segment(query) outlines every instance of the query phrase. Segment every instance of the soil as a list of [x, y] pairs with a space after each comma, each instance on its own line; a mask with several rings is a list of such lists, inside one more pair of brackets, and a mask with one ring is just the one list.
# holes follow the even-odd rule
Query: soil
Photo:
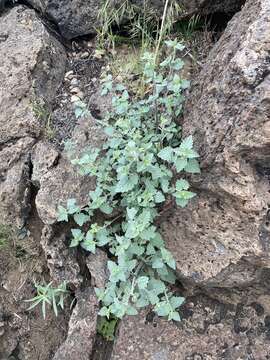
[[48, 274], [45, 259], [39, 244], [42, 225], [34, 208], [29, 217], [30, 221], [27, 225], [27, 229], [18, 233], [10, 229], [9, 233], [6, 237], [5, 244], [0, 247], [0, 272], [1, 276], [0, 291], [0, 360], [48, 360], [52, 358], [56, 350], [65, 339], [69, 317], [69, 311], [60, 313], [58, 317], [55, 317], [51, 310], [47, 311], [46, 321], [44, 321], [39, 307], [30, 311], [26, 311], [30, 304], [24, 301], [35, 297], [35, 290], [34, 283], [38, 283], [48, 281]]
[[[65, 141], [69, 139], [77, 122], [74, 111], [74, 103], [71, 103], [72, 89], [78, 87], [83, 95], [82, 99], [91, 108], [89, 101], [92, 95], [96, 93], [98, 86], [98, 82], [104, 61], [103, 59], [98, 59], [93, 56], [95, 51], [95, 42], [90, 39], [88, 40], [83, 40], [73, 41], [70, 47], [67, 51], [68, 62], [66, 70], [66, 74], [72, 72], [70, 79], [65, 78], [63, 85], [59, 90], [53, 105], [50, 129], [49, 140], [62, 150]], [[76, 82], [76, 86], [71, 84], [72, 80]]]

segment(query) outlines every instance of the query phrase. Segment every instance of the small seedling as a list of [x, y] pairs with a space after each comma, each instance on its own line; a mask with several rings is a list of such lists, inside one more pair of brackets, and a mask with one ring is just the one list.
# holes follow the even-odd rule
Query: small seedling
[[50, 284], [45, 285], [41, 285], [35, 284], [36, 292], [37, 290], [37, 295], [33, 298], [25, 301], [28, 302], [32, 302], [32, 305], [26, 310], [30, 310], [34, 308], [39, 305], [41, 305], [42, 313], [44, 320], [46, 317], [46, 306], [52, 307], [55, 315], [58, 316], [58, 307], [60, 307], [63, 311], [64, 307], [64, 302], [65, 298], [69, 293], [66, 287], [66, 282], [64, 282], [55, 288], [52, 286], [52, 282], [48, 283]]

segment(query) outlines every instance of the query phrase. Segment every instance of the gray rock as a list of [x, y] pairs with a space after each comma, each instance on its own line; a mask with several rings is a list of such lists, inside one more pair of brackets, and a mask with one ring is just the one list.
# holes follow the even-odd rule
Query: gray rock
[[[54, 21], [58, 26], [63, 36], [68, 39], [74, 38], [74, 37], [96, 32], [96, 28], [100, 25], [99, 14], [104, 4], [104, 0], [67, 0], [60, 3], [56, 0], [27, 0], [30, 4]], [[242, 0], [177, 0], [182, 10], [181, 15], [184, 16], [198, 13], [207, 14], [217, 12], [233, 12], [239, 10], [244, 1]], [[164, 0], [149, 0], [148, 2], [158, 16], [162, 16], [164, 5]], [[143, 9], [143, 0], [131, 0], [130, 4], [138, 6], [138, 9]], [[111, 0], [111, 7], [116, 8], [123, 4], [123, 0]]]
[[[54, 150], [50, 144], [46, 143], [38, 144], [33, 154], [33, 179], [39, 186], [39, 190], [36, 199], [36, 204], [37, 210], [42, 221], [46, 224], [54, 224], [57, 220], [57, 209], [59, 204], [66, 206], [66, 203], [69, 198], [76, 198], [79, 205], [83, 206], [87, 204], [89, 191], [95, 189], [95, 179], [88, 176], [81, 176], [64, 153], [63, 153], [58, 162], [58, 153]], [[104, 133], [91, 116], [87, 118], [81, 118], [75, 128], [73, 134], [71, 141], [74, 143], [75, 153], [79, 154], [86, 146], [100, 147], [105, 139]]]
[[72, 313], [69, 323], [68, 335], [66, 340], [58, 350], [52, 360], [90, 360], [92, 351], [95, 340], [96, 332], [97, 316], [99, 308], [97, 299], [92, 289], [87, 288], [83, 291], [76, 294], [77, 299], [77, 303]]
[[91, 253], [86, 259], [86, 265], [91, 275], [91, 283], [92, 287], [105, 288], [105, 286], [109, 276], [107, 267], [107, 263], [108, 259], [107, 254], [103, 251], [99, 249], [96, 249], [96, 253], [94, 254]]
[[11, 223], [19, 227], [23, 226], [29, 208], [28, 204], [30, 181], [30, 153], [35, 142], [42, 130], [42, 125], [33, 108], [34, 101], [45, 99], [49, 104], [53, 99], [64, 74], [66, 58], [64, 48], [48, 32], [33, 10], [18, 6], [1, 16], [0, 29], [0, 56], [1, 60], [0, 73], [0, 190], [0, 212], [1, 222]]
[[144, 311], [137, 316], [125, 317], [120, 324], [112, 355], [112, 360], [135, 360], [139, 359], [160, 360], [210, 360], [225, 359], [229, 360], [242, 359], [266, 359], [270, 352], [270, 342], [268, 337], [266, 324], [269, 317], [263, 306], [257, 303], [250, 305], [240, 303], [236, 306], [226, 305], [217, 301], [213, 301], [205, 297], [198, 296], [187, 300], [186, 304], [182, 308], [182, 321], [178, 324], [157, 317]]
[[50, 272], [50, 277], [55, 283], [60, 284], [65, 281], [69, 284], [78, 289], [83, 280], [80, 274], [80, 268], [78, 263], [76, 259], [76, 250], [68, 247], [69, 240], [66, 238], [64, 234], [59, 235], [55, 234], [55, 233], [51, 226], [45, 226], [42, 231], [41, 241], [41, 245], [43, 249], [45, 255], [47, 266]]
[[270, 239], [269, 216], [270, 192], [269, 181], [270, 169], [269, 165], [270, 155], [270, 87], [269, 62], [270, 4], [268, 0], [249, 0], [241, 11], [232, 19], [220, 40], [212, 50], [192, 90], [190, 98], [187, 103], [184, 126], [184, 135], [193, 134], [195, 143], [201, 156], [202, 174], [191, 179], [193, 185], [198, 194], [197, 198], [185, 209], [177, 209], [165, 223], [162, 228], [168, 247], [176, 257], [178, 277], [188, 286], [193, 285], [203, 287], [211, 292], [212, 286], [234, 288], [247, 286], [259, 280], [260, 269], [270, 267]]

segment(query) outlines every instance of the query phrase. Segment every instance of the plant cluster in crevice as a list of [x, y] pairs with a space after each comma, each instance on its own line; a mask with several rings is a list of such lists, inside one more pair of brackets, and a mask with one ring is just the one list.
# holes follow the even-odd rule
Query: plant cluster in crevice
[[[121, 318], [125, 315], [136, 315], [139, 309], [151, 305], [156, 313], [171, 320], [179, 321], [180, 317], [177, 309], [185, 299], [174, 295], [170, 286], [175, 283], [176, 278], [174, 273], [176, 266], [173, 256], [166, 248], [163, 240], [155, 224], [163, 205], [167, 201], [175, 201], [178, 206], [185, 207], [195, 194], [189, 190], [190, 186], [187, 180], [182, 177], [182, 173], [199, 173], [198, 154], [194, 151], [192, 137], [181, 139], [181, 127], [174, 122], [181, 113], [184, 99], [183, 92], [189, 85], [188, 81], [181, 79], [179, 72], [185, 63], [176, 55], [183, 50], [184, 46], [176, 41], [168, 40], [166, 44], [168, 48], [166, 59], [158, 64], [158, 52], [152, 53], [147, 52], [142, 57], [145, 94], [141, 96], [130, 93], [128, 88], [121, 84], [115, 84], [110, 74], [103, 80], [103, 95], [112, 94], [112, 110], [100, 123], [108, 138], [102, 149], [88, 149], [78, 158], [73, 156], [72, 147], [67, 148], [72, 163], [81, 174], [96, 177], [96, 190], [90, 192], [88, 205], [82, 208], [77, 205], [76, 199], [69, 199], [66, 207], [58, 206], [59, 221], [69, 221], [71, 216], [79, 227], [71, 229], [73, 237], [70, 247], [80, 246], [87, 251], [95, 253], [97, 247], [103, 247], [109, 251], [111, 257], [108, 262], [109, 278], [106, 289], [96, 289], [96, 293], [102, 304], [100, 316]], [[94, 222], [96, 209], [110, 216], [112, 220], [101, 222]], [[86, 116], [88, 112], [85, 105], [79, 102], [76, 109], [77, 117]]]

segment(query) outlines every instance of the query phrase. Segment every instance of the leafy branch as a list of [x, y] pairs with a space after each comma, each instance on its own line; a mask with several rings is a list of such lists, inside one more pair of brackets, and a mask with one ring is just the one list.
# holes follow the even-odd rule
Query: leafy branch
[[[166, 42], [169, 52], [168, 57], [158, 65], [155, 54], [145, 53], [142, 58], [143, 66], [143, 78], [148, 88], [147, 94], [141, 97], [130, 92], [126, 86], [114, 83], [110, 74], [103, 81], [102, 95], [112, 94], [112, 110], [101, 123], [108, 138], [102, 149], [88, 149], [80, 158], [70, 155], [72, 164], [76, 166], [82, 175], [96, 176], [96, 190], [89, 193], [89, 202], [83, 209], [78, 206], [75, 199], [69, 199], [66, 207], [58, 206], [59, 221], [68, 221], [71, 215], [79, 227], [72, 229], [73, 238], [70, 246], [81, 246], [87, 251], [95, 253], [97, 247], [106, 247], [111, 255], [108, 262], [109, 280], [105, 289], [96, 289], [96, 293], [102, 304], [100, 316], [121, 318], [126, 315], [135, 315], [141, 307], [152, 305], [157, 314], [176, 321], [180, 320], [179, 314], [176, 310], [185, 299], [175, 296], [170, 290], [170, 284], [174, 284], [176, 264], [172, 254], [166, 249], [165, 244], [155, 224], [162, 206], [168, 198], [175, 200], [176, 205], [184, 208], [195, 195], [190, 189], [189, 182], [180, 176], [184, 173], [200, 173], [198, 155], [193, 148], [193, 141], [191, 136], [181, 140], [181, 128], [175, 121], [181, 113], [184, 99], [183, 92], [189, 85], [188, 81], [181, 79], [179, 72], [185, 63], [175, 55], [184, 49], [183, 45], [171, 40]], [[105, 221], [101, 225], [94, 222], [95, 211], [98, 209], [108, 216], [117, 213], [113, 221]], [[88, 111], [83, 103], [77, 103], [76, 116], [84, 116]], [[86, 225], [89, 231], [84, 231]]]

